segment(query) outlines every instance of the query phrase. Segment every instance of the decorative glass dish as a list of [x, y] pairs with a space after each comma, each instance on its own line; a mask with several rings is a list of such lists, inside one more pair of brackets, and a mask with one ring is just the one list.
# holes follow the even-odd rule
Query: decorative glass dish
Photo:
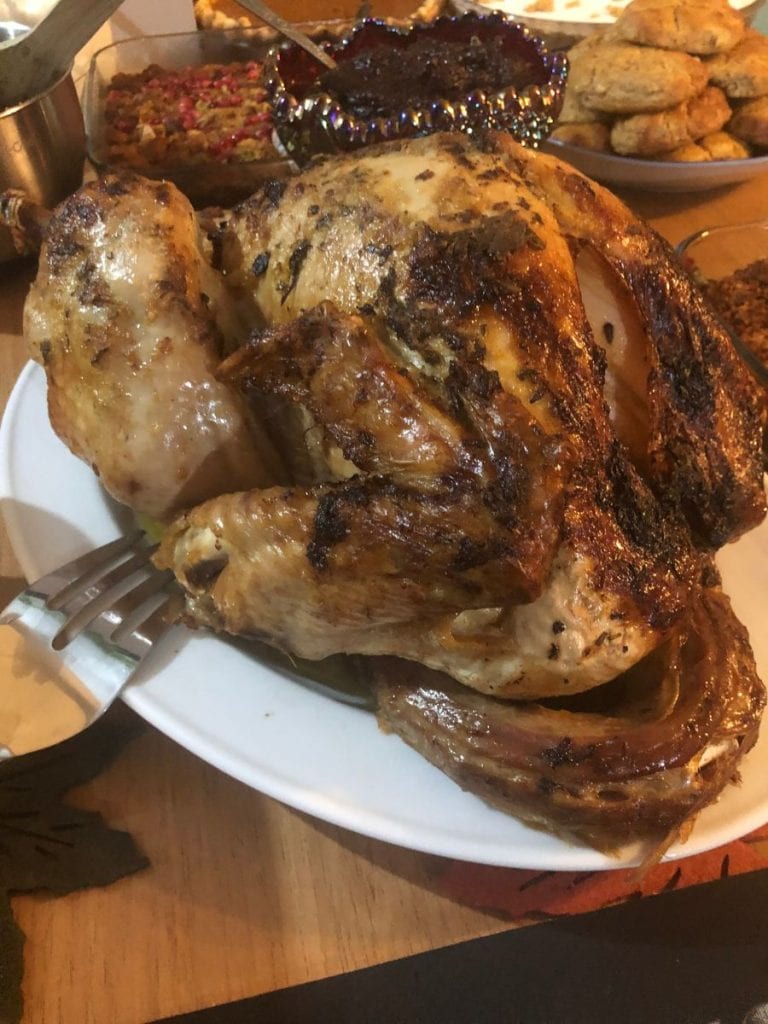
[[[283, 39], [269, 29], [237, 29], [229, 31], [199, 31], [124, 39], [101, 49], [93, 56], [82, 97], [89, 160], [100, 171], [134, 170], [146, 176], [173, 181], [196, 206], [230, 205], [250, 195], [262, 180], [291, 174], [292, 164], [272, 146], [271, 118], [260, 71], [269, 50]], [[308, 23], [300, 27], [319, 41], [335, 38], [349, 23]]]
[[328, 73], [298, 47], [290, 44], [272, 52], [267, 61], [266, 84], [272, 101], [276, 133], [288, 153], [300, 164], [319, 153], [350, 151], [377, 142], [407, 139], [437, 131], [494, 129], [508, 131], [525, 144], [537, 147], [550, 133], [561, 108], [568, 62], [562, 53], [550, 53], [539, 39], [503, 15], [467, 13], [456, 17], [441, 17], [430, 23], [395, 26], [373, 20], [359, 22], [339, 44], [325, 46], [340, 67]]
[[697, 281], [729, 332], [737, 350], [759, 380], [768, 388], [768, 219], [754, 222], [703, 229], [689, 236], [678, 244], [676, 251], [686, 267]]

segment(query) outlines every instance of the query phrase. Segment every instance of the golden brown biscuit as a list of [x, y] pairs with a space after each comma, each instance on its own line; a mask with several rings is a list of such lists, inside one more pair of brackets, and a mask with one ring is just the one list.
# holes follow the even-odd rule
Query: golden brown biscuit
[[616, 42], [615, 25], [610, 25], [595, 30], [591, 32], [568, 50], [569, 61], [575, 56], [578, 59], [585, 53], [607, 42]]
[[610, 25], [593, 31], [567, 50], [567, 54], [570, 67], [584, 60], [586, 56], [596, 49], [603, 47], [608, 42], [617, 42], [614, 31], [614, 26]]
[[745, 27], [743, 20], [730, 6], [727, 0], [633, 0], [618, 18], [614, 26], [616, 37], [627, 41], [700, 55], [716, 54], [732, 49], [744, 35]]
[[571, 50], [569, 85], [583, 105], [596, 110], [611, 113], [628, 114], [663, 110], [689, 99], [703, 89], [707, 81], [707, 73], [700, 59], [683, 53], [625, 43], [601, 42], [600, 44], [587, 47], [577, 54]]
[[571, 87], [566, 87], [561, 111], [558, 120], [558, 125], [573, 124], [580, 124], [605, 120], [607, 115], [587, 107], [582, 103], [577, 93]]
[[768, 95], [768, 38], [754, 30], [749, 30], [742, 41], [728, 53], [715, 56], [705, 63], [711, 82], [721, 87], [730, 98], [753, 98]]
[[617, 119], [611, 131], [611, 145], [616, 152], [622, 155], [634, 155], [647, 156], [671, 150], [693, 141], [706, 134], [717, 131], [728, 121], [731, 115], [731, 110], [722, 91], [714, 87], [707, 87], [699, 95], [668, 110], [647, 114], [639, 114], [624, 118]]
[[673, 162], [701, 162], [710, 161], [712, 158], [708, 151], [702, 146], [696, 143], [691, 142], [668, 152], [658, 154], [651, 158], [656, 161]]
[[737, 109], [727, 127], [730, 133], [743, 142], [763, 148], [768, 147], [768, 95], [745, 103]]
[[560, 125], [551, 133], [551, 138], [573, 145], [597, 151], [610, 151], [610, 130], [607, 125], [599, 122], [592, 121], [581, 123], [572, 123]]
[[626, 118], [618, 118], [611, 129], [610, 138], [612, 148], [618, 154], [628, 156], [649, 156], [673, 149], [692, 141], [689, 133], [686, 110], [687, 104], [681, 103], [671, 109], [654, 113], [633, 115]]
[[694, 141], [705, 135], [717, 132], [727, 123], [731, 116], [732, 112], [725, 95], [722, 90], [714, 86], [708, 86], [698, 95], [694, 97], [687, 103], [686, 109], [689, 137]]
[[707, 150], [713, 160], [728, 160], [748, 158], [751, 154], [750, 150], [744, 143], [725, 131], [717, 131], [706, 135], [698, 140], [698, 145]]

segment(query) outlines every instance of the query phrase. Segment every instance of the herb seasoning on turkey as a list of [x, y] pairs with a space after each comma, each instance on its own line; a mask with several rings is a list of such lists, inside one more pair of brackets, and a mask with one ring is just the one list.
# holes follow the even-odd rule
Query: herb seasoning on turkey
[[761, 461], [762, 397], [721, 326], [662, 240], [610, 193], [560, 161], [520, 146], [502, 132], [477, 137], [444, 133], [328, 159], [201, 222], [175, 189], [133, 177], [92, 181], [62, 205], [51, 220], [25, 317], [34, 354], [45, 364], [52, 425], [122, 502], [170, 521], [157, 557], [185, 589], [187, 619], [218, 631], [255, 636], [305, 659], [344, 653], [368, 656], [383, 727], [394, 730], [461, 785], [525, 821], [606, 849], [635, 836], [663, 846], [730, 782], [756, 737], [765, 697], [745, 631], [735, 618], [713, 567], [713, 551], [758, 524], [766, 514]]

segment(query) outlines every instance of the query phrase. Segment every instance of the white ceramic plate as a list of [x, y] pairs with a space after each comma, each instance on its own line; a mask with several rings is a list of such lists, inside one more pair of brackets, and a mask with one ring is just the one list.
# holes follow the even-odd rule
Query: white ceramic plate
[[[373, 714], [326, 698], [216, 638], [179, 630], [126, 691], [125, 699], [139, 714], [193, 753], [254, 788], [321, 819], [399, 845], [436, 854], [495, 865], [560, 870], [610, 869], [636, 862], [638, 850], [627, 849], [621, 858], [613, 859], [529, 829], [464, 792], [396, 737], [379, 732]], [[12, 544], [27, 577], [36, 577], [93, 545], [107, 541], [120, 531], [120, 513], [104, 494], [90, 470], [66, 450], [51, 431], [46, 412], [44, 375], [37, 366], [26, 367], [11, 397], [0, 431], [0, 502]], [[689, 842], [670, 851], [673, 859], [712, 848], [750, 831], [768, 820], [768, 729], [743, 764], [743, 785], [729, 788], [719, 802], [701, 814]], [[765, 628], [765, 596], [768, 591], [768, 525], [726, 550], [720, 563], [737, 612], [750, 630], [764, 677], [768, 677], [768, 632]]]
[[700, 192], [734, 184], [768, 173], [768, 155], [741, 160], [697, 162], [664, 162], [631, 158], [591, 150], [550, 139], [542, 146], [543, 150], [569, 163], [583, 173], [607, 185], [629, 187], [658, 192]]
[[[618, 11], [626, 7], [630, 0], [547, 0], [543, 2], [535, 0], [470, 0], [474, 9], [481, 8], [498, 10], [506, 14], [526, 20], [561, 23], [586, 24], [596, 27], [613, 23]], [[759, 5], [761, 0], [730, 0], [732, 8], [743, 11], [748, 17]], [[455, 6], [468, 6], [467, 0], [454, 1]]]

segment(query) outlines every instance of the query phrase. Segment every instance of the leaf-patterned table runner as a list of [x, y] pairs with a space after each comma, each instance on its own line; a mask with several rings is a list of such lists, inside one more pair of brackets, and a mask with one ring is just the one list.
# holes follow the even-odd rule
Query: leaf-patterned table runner
[[586, 913], [640, 897], [647, 897], [768, 867], [768, 825], [724, 846], [677, 861], [660, 863], [641, 874], [634, 868], [605, 871], [580, 872], [521, 870], [450, 861], [440, 877], [438, 891], [465, 905], [502, 915], [519, 924], [555, 917]]
[[118, 712], [103, 719], [86, 732], [51, 749], [0, 763], [0, 1024], [16, 1024], [22, 1015], [23, 935], [15, 921], [11, 904], [12, 894], [42, 891], [61, 896], [82, 888], [105, 885], [149, 865], [129, 834], [108, 827], [98, 813], [80, 809], [62, 801], [67, 791], [92, 779], [117, 755], [139, 726], [125, 723]]
[[[97, 813], [76, 808], [62, 800], [67, 792], [97, 776], [118, 753], [142, 724], [119, 705], [88, 731], [50, 750], [0, 763], [0, 1024], [17, 1024], [22, 1015], [23, 935], [13, 918], [11, 895], [41, 890], [57, 896], [90, 886], [105, 885], [149, 865], [129, 834], [108, 827]], [[768, 826], [723, 848], [673, 863], [660, 864], [639, 879], [635, 869], [583, 873], [522, 871], [446, 860], [434, 883], [438, 892], [458, 902], [508, 917], [510, 923], [521, 925], [548, 918], [583, 913], [640, 896], [649, 896], [726, 876], [758, 870], [768, 865]]]

